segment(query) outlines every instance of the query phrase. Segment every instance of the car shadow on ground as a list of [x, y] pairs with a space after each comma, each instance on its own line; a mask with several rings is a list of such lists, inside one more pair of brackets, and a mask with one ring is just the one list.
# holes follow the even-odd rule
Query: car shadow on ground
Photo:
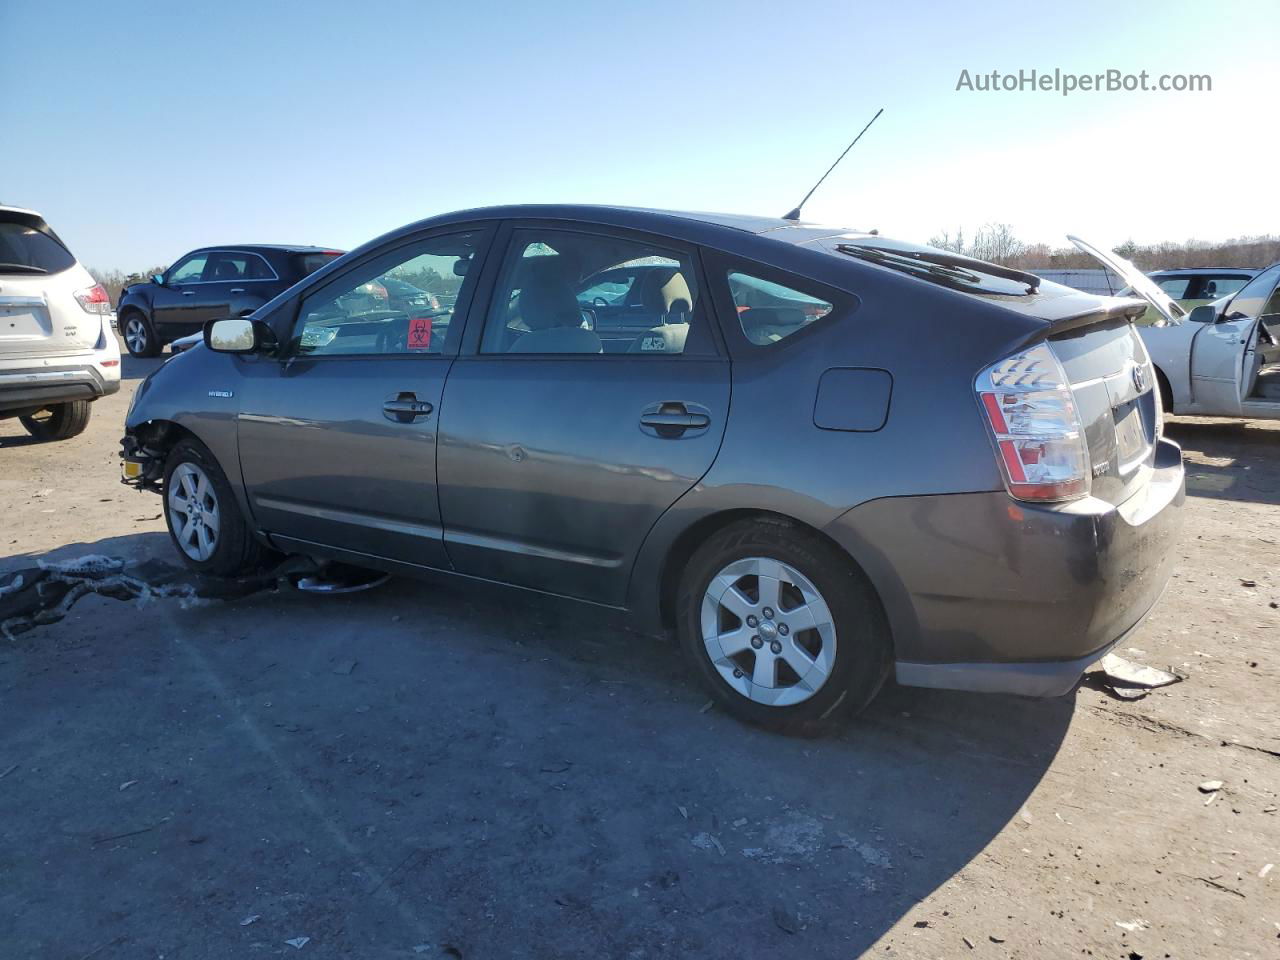
[[[101, 944], [218, 956], [308, 935], [308, 953], [319, 957], [408, 955], [425, 943], [431, 956], [857, 956], [983, 851], [1012, 820], [1015, 831], [1051, 809], [1020, 813], [1065, 738], [1074, 703], [888, 688], [863, 716], [818, 739], [794, 739], [743, 726], [707, 705], [670, 644], [630, 632], [617, 614], [515, 591], [434, 576], [339, 598], [271, 591], [233, 602], [135, 604], [89, 596], [65, 621], [24, 634], [3, 652], [9, 715], [0, 751], [20, 761], [0, 797], [0, 816], [17, 828], [2, 907], [16, 922], [15, 949], [42, 955], [83, 955]], [[94, 554], [174, 560], [164, 535], [150, 534], [61, 547], [56, 560]], [[0, 560], [0, 571], [33, 564], [26, 556]]]
[[1248, 421], [1229, 422], [1181, 418], [1166, 424], [1166, 435], [1182, 446], [1186, 463], [1188, 493], [1194, 496], [1275, 505], [1280, 504], [1280, 485], [1274, 478], [1276, 456], [1280, 456], [1280, 431]]
[[139, 380], [144, 379], [151, 373], [158, 368], [170, 357], [167, 353], [155, 358], [140, 358], [132, 356], [122, 346], [121, 363], [121, 374], [122, 380]]

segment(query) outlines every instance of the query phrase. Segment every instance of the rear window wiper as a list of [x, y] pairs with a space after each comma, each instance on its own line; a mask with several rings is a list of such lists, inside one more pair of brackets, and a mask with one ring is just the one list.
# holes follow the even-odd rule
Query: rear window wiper
[[982, 274], [1003, 279], [1027, 286], [1027, 295], [1036, 293], [1042, 281], [1038, 276], [1027, 272], [990, 263], [961, 255], [929, 250], [904, 250], [864, 244], [837, 244], [836, 251], [896, 268], [922, 272], [946, 281], [974, 286], [982, 284]]
[[0, 262], [0, 271], [5, 270], [19, 270], [42, 274], [47, 274], [49, 270], [36, 266], [24, 264]]

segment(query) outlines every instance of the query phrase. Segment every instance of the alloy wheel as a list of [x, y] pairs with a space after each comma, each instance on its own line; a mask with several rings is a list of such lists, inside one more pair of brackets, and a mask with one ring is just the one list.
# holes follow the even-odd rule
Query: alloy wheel
[[201, 562], [209, 560], [217, 548], [220, 529], [220, 510], [213, 484], [204, 470], [197, 463], [185, 462], [178, 465], [171, 474], [168, 493], [169, 523], [179, 547], [193, 560]]
[[833, 617], [824, 599], [813, 583], [795, 568], [769, 557], [749, 557], [732, 562], [712, 578], [701, 603], [701, 630], [706, 653], [724, 681], [739, 694], [755, 702], [778, 707], [794, 705], [812, 697], [829, 680], [836, 658], [837, 638]]
[[131, 315], [126, 322], [124, 336], [127, 346], [132, 353], [137, 354], [144, 352], [148, 345], [148, 333], [145, 322], [136, 315]]

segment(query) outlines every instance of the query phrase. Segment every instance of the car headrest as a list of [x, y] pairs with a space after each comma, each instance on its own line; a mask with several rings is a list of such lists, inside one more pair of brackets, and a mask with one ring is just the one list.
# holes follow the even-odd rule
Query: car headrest
[[664, 317], [669, 314], [686, 314], [692, 311], [693, 299], [688, 285], [680, 269], [674, 269], [669, 272], [655, 270], [642, 292], [642, 302], [646, 311]]
[[518, 297], [518, 308], [525, 325], [531, 330], [540, 330], [558, 327], [579, 327], [582, 323], [581, 309], [569, 283], [553, 273], [539, 272], [527, 277]]

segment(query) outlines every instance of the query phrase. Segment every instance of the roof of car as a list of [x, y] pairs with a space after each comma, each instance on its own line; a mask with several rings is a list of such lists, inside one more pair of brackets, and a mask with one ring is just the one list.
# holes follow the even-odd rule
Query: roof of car
[[1188, 275], [1197, 275], [1205, 273], [1228, 274], [1237, 274], [1251, 276], [1258, 272], [1258, 268], [1250, 267], [1193, 267], [1191, 268], [1173, 268], [1154, 271], [1147, 275], [1154, 277], [1172, 277]]
[[802, 244], [817, 238], [867, 232], [853, 228], [762, 216], [607, 205], [573, 204], [525, 204], [468, 209], [441, 215], [439, 219], [449, 221], [476, 219], [554, 219], [579, 220], [648, 229], [660, 232], [664, 224], [671, 227], [694, 225], [717, 228], [755, 235], [768, 235], [772, 238], [796, 244]]
[[7, 205], [0, 204], [0, 212], [20, 214], [26, 215], [43, 219], [41, 214], [34, 210]]
[[254, 252], [259, 251], [266, 251], [292, 253], [339, 253], [346, 252], [337, 248], [308, 245], [276, 244], [250, 243], [252, 244], [215, 244], [189, 251], [193, 253], [222, 250]]

